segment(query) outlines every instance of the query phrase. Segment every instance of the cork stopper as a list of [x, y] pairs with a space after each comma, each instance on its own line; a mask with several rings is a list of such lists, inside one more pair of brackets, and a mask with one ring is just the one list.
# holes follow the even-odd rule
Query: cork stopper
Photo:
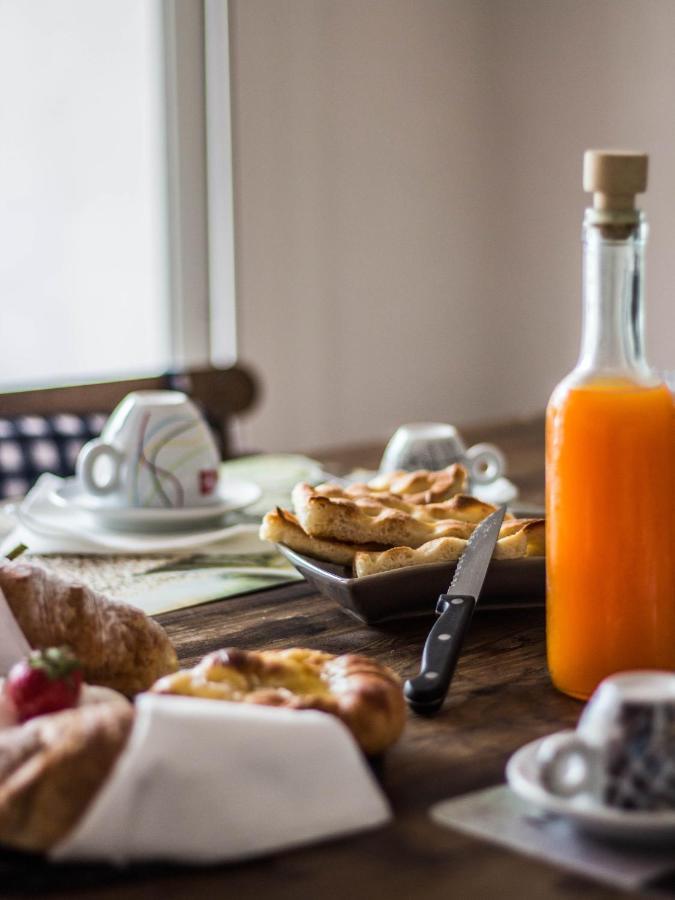
[[629, 214], [635, 210], [635, 195], [646, 191], [647, 183], [648, 157], [646, 153], [634, 151], [610, 150], [587, 150], [584, 155], [583, 174], [583, 186], [585, 191], [593, 193], [593, 206], [596, 211], [613, 214]]

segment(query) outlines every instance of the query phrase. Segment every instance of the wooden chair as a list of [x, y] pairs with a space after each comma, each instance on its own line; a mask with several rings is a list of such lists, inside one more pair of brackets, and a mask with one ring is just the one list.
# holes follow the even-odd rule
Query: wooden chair
[[258, 393], [258, 384], [252, 372], [239, 364], [226, 369], [203, 368], [145, 378], [16, 391], [0, 395], [0, 497], [23, 493], [42, 471], [52, 471], [62, 475], [72, 474], [76, 457], [82, 444], [97, 435], [110, 412], [130, 391], [176, 389], [189, 395], [202, 409], [214, 431], [224, 459], [232, 455], [231, 423], [233, 415], [243, 412], [252, 406]]

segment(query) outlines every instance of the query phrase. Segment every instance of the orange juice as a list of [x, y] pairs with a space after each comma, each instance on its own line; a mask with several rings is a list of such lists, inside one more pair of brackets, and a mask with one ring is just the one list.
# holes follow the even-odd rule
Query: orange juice
[[605, 676], [621, 670], [647, 668], [675, 669], [675, 411], [672, 395], [666, 386], [645, 387], [621, 378], [560, 385], [550, 400], [547, 416], [547, 636], [549, 670], [556, 687], [574, 696], [586, 699]]

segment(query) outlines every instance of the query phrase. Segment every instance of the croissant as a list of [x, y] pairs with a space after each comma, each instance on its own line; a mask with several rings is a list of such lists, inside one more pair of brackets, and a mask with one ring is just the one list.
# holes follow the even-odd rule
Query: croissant
[[0, 589], [29, 644], [36, 649], [59, 645], [69, 645], [82, 665], [85, 679], [88, 683], [108, 686], [127, 695], [133, 695], [149, 687], [160, 677], [178, 669], [176, 653], [163, 628], [139, 610], [124, 603], [111, 601], [84, 585], [67, 581], [34, 563], [18, 561], [0, 565]]

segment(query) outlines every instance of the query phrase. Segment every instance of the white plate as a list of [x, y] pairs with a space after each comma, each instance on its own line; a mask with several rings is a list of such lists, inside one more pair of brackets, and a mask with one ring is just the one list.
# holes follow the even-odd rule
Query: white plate
[[204, 524], [220, 518], [226, 513], [245, 508], [255, 502], [260, 496], [260, 488], [253, 482], [229, 478], [219, 485], [217, 500], [202, 507], [168, 508], [142, 508], [114, 506], [83, 491], [76, 478], [69, 478], [51, 492], [49, 499], [55, 506], [86, 512], [108, 528], [127, 531], [132, 530], [179, 530]]
[[600, 804], [587, 798], [564, 798], [549, 792], [539, 781], [536, 758], [539, 747], [546, 738], [541, 738], [522, 747], [509, 759], [506, 770], [507, 780], [512, 790], [521, 798], [544, 811], [567, 818], [582, 830], [600, 837], [634, 843], [658, 843], [675, 840], [675, 811], [651, 812], [623, 810]]

